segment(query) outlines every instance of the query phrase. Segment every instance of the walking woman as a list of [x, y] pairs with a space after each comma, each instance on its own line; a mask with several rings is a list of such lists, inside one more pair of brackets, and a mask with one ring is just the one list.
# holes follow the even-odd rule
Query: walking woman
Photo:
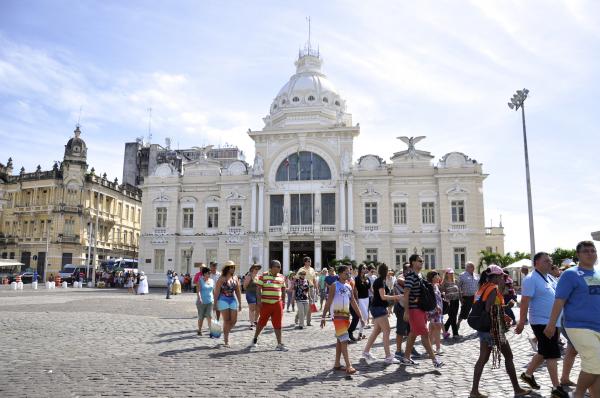
[[250, 324], [249, 329], [253, 331], [253, 328], [256, 324], [258, 316], [256, 309], [257, 300], [256, 291], [256, 282], [258, 278], [258, 272], [261, 268], [261, 265], [257, 264], [253, 264], [250, 268], [249, 273], [245, 276], [243, 284], [246, 294], [246, 298], [248, 306], [249, 314], [249, 320]]
[[133, 273], [129, 273], [127, 276], [126, 287], [128, 288], [128, 292], [134, 294], [135, 294], [134, 287], [134, 280]]
[[201, 270], [201, 276], [198, 281], [199, 288], [197, 294], [197, 299], [196, 303], [198, 315], [198, 329], [197, 333], [200, 337], [202, 333], [203, 320], [207, 318], [208, 328], [210, 332], [212, 317], [212, 313], [214, 298], [214, 282], [210, 277], [210, 269], [204, 266]]
[[369, 352], [379, 334], [383, 333], [383, 339], [385, 355], [385, 362], [389, 364], [398, 364], [399, 362], [390, 351], [390, 327], [388, 319], [388, 303], [399, 301], [401, 297], [396, 295], [390, 295], [390, 291], [385, 283], [388, 272], [388, 266], [382, 263], [378, 268], [378, 276], [375, 280], [372, 288], [373, 292], [373, 296], [370, 309], [374, 326], [370, 336], [365, 347], [362, 357], [368, 362], [377, 359]]
[[232, 261], [226, 261], [220, 277], [214, 289], [214, 297], [218, 308], [223, 318], [223, 324], [224, 348], [230, 348], [229, 341], [229, 333], [237, 322], [238, 312], [242, 310], [241, 301], [241, 293], [239, 281], [237, 277], [234, 273], [236, 264]]
[[519, 385], [513, 361], [513, 355], [508, 341], [504, 335], [509, 327], [504, 314], [504, 300], [501, 293], [504, 286], [504, 272], [499, 266], [492, 264], [482, 273], [479, 282], [479, 288], [474, 298], [474, 304], [481, 300], [485, 305], [483, 309], [490, 316], [490, 331], [477, 331], [480, 342], [480, 353], [474, 369], [473, 383], [469, 398], [483, 398], [488, 397], [479, 392], [479, 384], [484, 367], [492, 354], [492, 369], [499, 367], [501, 361], [500, 354], [505, 358], [505, 368], [514, 390], [515, 398], [530, 394], [532, 390], [524, 389]]
[[447, 304], [448, 308], [448, 318], [444, 326], [444, 339], [448, 338], [450, 334], [449, 331], [451, 327], [452, 333], [454, 339], [459, 338], [457, 320], [460, 301], [460, 291], [458, 285], [455, 281], [454, 276], [454, 270], [451, 268], [447, 268], [444, 274], [443, 282], [440, 288], [444, 300]]
[[359, 329], [359, 333], [358, 340], [366, 338], [363, 332], [364, 328], [367, 325], [361, 320], [368, 319], [369, 315], [369, 291], [371, 287], [371, 283], [367, 276], [367, 266], [364, 264], [360, 264], [358, 268], [358, 274], [355, 280], [355, 287], [354, 291], [359, 307], [360, 311], [361, 325]]
[[443, 305], [442, 294], [439, 288], [439, 284], [441, 279], [437, 271], [428, 271], [427, 278], [428, 282], [433, 284], [436, 301], [436, 308], [433, 310], [428, 312], [429, 328], [429, 336], [431, 344], [435, 344], [436, 350], [436, 355], [442, 355], [441, 344], [441, 331], [443, 323]]
[[290, 313], [290, 306], [292, 307], [292, 311], [295, 311], [295, 302], [294, 298], [295, 290], [295, 282], [296, 276], [294, 272], [290, 272], [290, 273], [286, 279], [287, 306], [286, 311]]

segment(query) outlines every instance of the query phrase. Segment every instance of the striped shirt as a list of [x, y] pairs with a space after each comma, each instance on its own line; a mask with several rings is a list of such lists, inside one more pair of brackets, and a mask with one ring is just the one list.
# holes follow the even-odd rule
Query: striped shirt
[[256, 284], [261, 287], [261, 302], [267, 304], [276, 304], [282, 300], [282, 289], [285, 288], [285, 280], [282, 274], [278, 273], [275, 277], [268, 272], [266, 272], [260, 276]]
[[421, 284], [420, 284], [422, 277], [419, 272], [419, 275], [412, 270], [405, 276], [405, 284], [404, 289], [410, 289], [409, 296], [409, 309], [419, 309], [418, 302], [420, 297], [421, 291]]

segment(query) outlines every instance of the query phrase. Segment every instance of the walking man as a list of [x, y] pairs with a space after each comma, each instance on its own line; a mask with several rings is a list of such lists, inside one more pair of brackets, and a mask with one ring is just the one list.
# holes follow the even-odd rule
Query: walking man
[[549, 321], [544, 331], [546, 337], [551, 338], [556, 332], [556, 323], [560, 314], [564, 310], [563, 320], [566, 334], [581, 357], [581, 370], [574, 395], [575, 398], [582, 398], [589, 388], [593, 397], [600, 397], [600, 267], [596, 266], [597, 258], [597, 253], [594, 243], [590, 241], [583, 241], [577, 244], [576, 251], [580, 265], [567, 269], [561, 276], [557, 285], [555, 299]]
[[266, 325], [270, 318], [277, 341], [276, 351], [288, 351], [287, 347], [282, 343], [282, 333], [281, 333], [283, 313], [283, 309], [285, 305], [285, 280], [282, 274], [279, 273], [281, 269], [281, 263], [276, 260], [272, 260], [269, 265], [269, 271], [260, 276], [256, 283], [257, 287], [257, 308], [260, 314], [253, 340], [250, 349], [256, 347], [258, 341], [258, 337]]
[[[470, 261], [466, 263], [466, 270], [459, 277], [458, 285], [461, 295], [460, 301], [461, 303], [461, 308], [457, 328], [458, 330], [460, 327], [461, 320], [466, 320], [471, 310], [475, 294], [479, 288], [478, 284], [479, 280], [479, 276], [474, 273], [475, 269], [475, 265]], [[454, 338], [460, 338], [457, 334]]]
[[[213, 286], [216, 286], [217, 282], [220, 278], [221, 274], [217, 269], [218, 264], [215, 262], [210, 262], [210, 277], [213, 281]], [[220, 321], [220, 312], [217, 308], [217, 305], [213, 305], [213, 309], [215, 312], [217, 322]]]
[[560, 384], [558, 375], [557, 362], [561, 356], [559, 344], [559, 333], [557, 328], [551, 337], [544, 336], [544, 330], [548, 324], [555, 296], [557, 281], [550, 273], [552, 266], [552, 261], [549, 255], [544, 252], [534, 254], [533, 261], [535, 270], [524, 279], [522, 285], [522, 295], [519, 321], [514, 333], [519, 334], [523, 331], [528, 312], [530, 326], [537, 339], [537, 352], [532, 358], [525, 372], [519, 377], [532, 388], [536, 390], [541, 389], [534, 377], [534, 371], [546, 361], [548, 371], [553, 387], [550, 397], [557, 398], [568, 398], [568, 394]]
[[172, 286], [174, 281], [173, 276], [173, 272], [172, 270], [168, 270], [167, 273], [167, 286], [166, 299], [170, 299], [172, 297], [170, 297]]
[[[303, 257], [303, 266], [298, 270], [304, 270], [306, 273], [306, 279], [309, 283], [310, 287], [309, 298], [311, 303], [315, 303], [318, 296], [318, 281], [317, 277], [316, 272], [312, 266], [311, 267], [312, 262], [310, 257]], [[310, 327], [310, 321], [309, 324]]]

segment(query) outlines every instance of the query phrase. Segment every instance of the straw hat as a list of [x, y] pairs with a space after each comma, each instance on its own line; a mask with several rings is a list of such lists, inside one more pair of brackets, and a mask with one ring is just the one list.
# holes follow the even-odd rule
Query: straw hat
[[223, 266], [234, 266], [234, 267], [236, 266], [235, 262], [232, 261], [232, 260], [228, 260], [223, 263]]

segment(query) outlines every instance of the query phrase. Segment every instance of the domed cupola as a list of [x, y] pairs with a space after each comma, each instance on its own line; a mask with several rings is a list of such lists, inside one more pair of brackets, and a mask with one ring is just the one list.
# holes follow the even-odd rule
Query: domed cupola
[[318, 50], [313, 50], [309, 43], [299, 54], [297, 61], [295, 62], [296, 72], [281, 89], [271, 104], [270, 113], [264, 118], [265, 124], [265, 129], [274, 129], [319, 126], [350, 126], [352, 122], [351, 115], [346, 112], [346, 102], [341, 97], [338, 91], [321, 69], [323, 61]]
[[65, 161], [80, 162], [86, 163], [87, 151], [87, 147], [83, 139], [80, 138], [81, 132], [78, 125], [74, 131], [74, 136], [69, 140], [65, 146], [64, 159]]

